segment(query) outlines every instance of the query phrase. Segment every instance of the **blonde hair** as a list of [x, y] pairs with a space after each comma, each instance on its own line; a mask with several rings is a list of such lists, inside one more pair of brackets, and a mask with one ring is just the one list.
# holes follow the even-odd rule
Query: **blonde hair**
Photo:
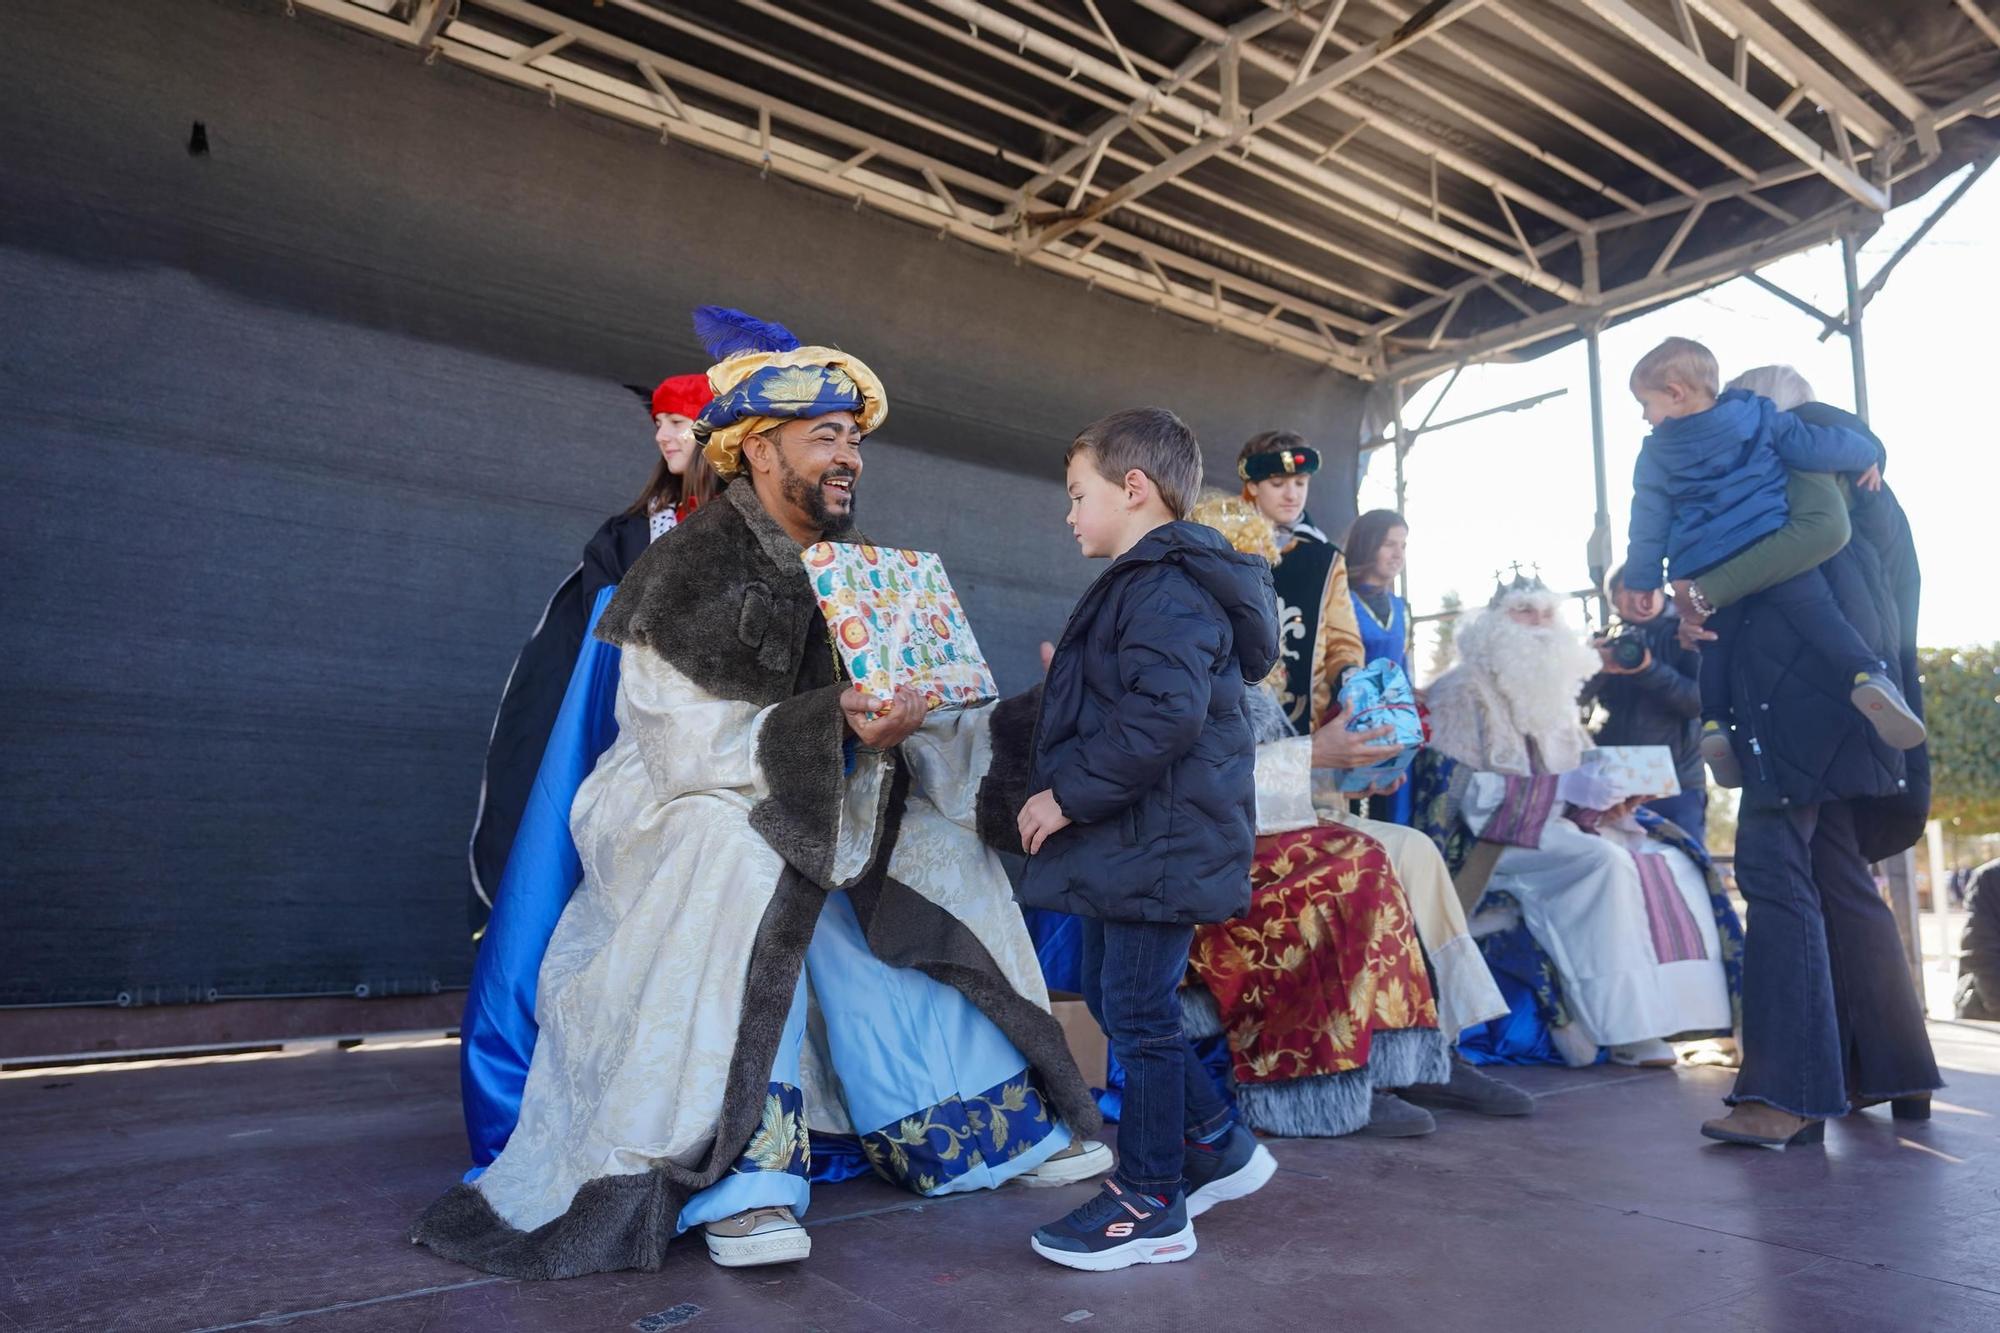
[[1273, 523], [1250, 502], [1216, 489], [1208, 489], [1201, 492], [1187, 515], [1187, 520], [1217, 530], [1238, 552], [1258, 556], [1275, 565], [1280, 555]]
[[1675, 384], [1713, 398], [1720, 393], [1719, 367], [1713, 352], [1694, 340], [1670, 336], [1642, 357], [1631, 371], [1630, 386], [1635, 390], [1662, 391]]

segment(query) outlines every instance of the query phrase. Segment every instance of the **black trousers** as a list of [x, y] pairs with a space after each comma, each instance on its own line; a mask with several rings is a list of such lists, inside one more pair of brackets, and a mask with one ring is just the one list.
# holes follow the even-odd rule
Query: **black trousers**
[[1736, 867], [1739, 886], [1748, 904], [1743, 980], [1743, 1062], [1729, 1103], [1762, 1102], [1797, 1115], [1820, 1119], [1845, 1114], [1851, 1098], [1875, 1100], [1932, 1090], [1942, 1086], [1893, 915], [1877, 889], [1857, 844], [1853, 806], [1830, 802], [1797, 809], [1743, 810], [1738, 820]]

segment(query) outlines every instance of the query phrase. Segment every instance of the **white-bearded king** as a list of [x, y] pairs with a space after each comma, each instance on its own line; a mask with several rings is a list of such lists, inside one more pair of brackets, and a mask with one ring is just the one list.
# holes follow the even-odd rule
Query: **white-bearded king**
[[1532, 989], [1556, 1050], [1571, 1064], [1590, 1063], [1604, 1045], [1621, 1064], [1672, 1064], [1674, 1056], [1665, 1038], [1729, 1030], [1740, 928], [1705, 859], [1675, 830], [1617, 800], [1606, 779], [1578, 765], [1590, 741], [1580, 724], [1576, 698], [1600, 661], [1559, 619], [1560, 597], [1536, 580], [1517, 578], [1461, 627], [1456, 641], [1461, 661], [1428, 689], [1432, 738], [1415, 771], [1419, 821], [1441, 845], [1483, 944], [1524, 927], [1546, 964]]

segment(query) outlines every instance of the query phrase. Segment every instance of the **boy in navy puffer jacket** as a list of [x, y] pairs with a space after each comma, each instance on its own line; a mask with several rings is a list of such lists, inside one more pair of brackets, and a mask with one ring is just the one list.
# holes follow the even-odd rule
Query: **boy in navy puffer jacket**
[[[1755, 547], [1787, 522], [1786, 471], [1857, 473], [1856, 486], [1879, 490], [1883, 453], [1877, 441], [1847, 430], [1812, 425], [1743, 389], [1718, 395], [1719, 369], [1709, 349], [1687, 338], [1668, 338], [1639, 361], [1629, 381], [1652, 430], [1636, 463], [1625, 587], [1642, 593], [1660, 589], [1662, 560], [1677, 586]], [[1889, 744], [1908, 750], [1924, 742], [1925, 729], [1878, 655], [1849, 623], [1819, 569], [1794, 570], [1759, 594], [1764, 604], [1781, 614], [1800, 638], [1831, 661], [1851, 684], [1850, 699]], [[1703, 648], [1699, 676], [1703, 716], [1701, 751], [1721, 786], [1740, 787], [1743, 777], [1728, 738], [1731, 654], [1743, 608], [1739, 603], [1720, 612], [1705, 625], [1717, 638]]]
[[1223, 921], [1247, 909], [1255, 832], [1254, 741], [1243, 707], [1247, 683], [1264, 679], [1278, 658], [1278, 633], [1270, 565], [1239, 553], [1212, 529], [1182, 521], [1200, 486], [1201, 459], [1194, 433], [1165, 409], [1137, 409], [1108, 416], [1079, 434], [1066, 456], [1072, 528], [1085, 556], [1113, 561], [1080, 601], [1050, 662], [1034, 743], [1029, 798], [1018, 821], [1029, 860], [1019, 895], [1024, 904], [1082, 916], [1084, 996], [1127, 1074], [1117, 1170], [1097, 1197], [1033, 1235], [1032, 1247], [1055, 1263], [1095, 1271], [1188, 1258], [1196, 1250], [1192, 1216], [1259, 1188], [1276, 1169], [1273, 1159], [1229, 1114], [1182, 1031], [1179, 997], [1195, 923]]

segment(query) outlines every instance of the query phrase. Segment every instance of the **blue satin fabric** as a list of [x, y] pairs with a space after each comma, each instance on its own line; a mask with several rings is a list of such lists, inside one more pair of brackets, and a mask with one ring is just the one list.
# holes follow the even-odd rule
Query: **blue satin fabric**
[[461, 1028], [461, 1092], [475, 1176], [497, 1157], [514, 1129], [538, 1031], [534, 1004], [540, 967], [555, 926], [581, 879], [581, 863], [569, 831], [569, 813], [579, 787], [618, 734], [614, 711], [621, 651], [595, 637], [595, 627], [617, 589], [607, 586], [596, 595], [579, 655], [552, 730], [495, 898], [494, 909], [477, 952]]
[[[1390, 594], [1392, 610], [1390, 625], [1382, 626], [1360, 596], [1349, 587], [1364, 650], [1364, 661], [1372, 662], [1379, 658], [1388, 658], [1408, 673], [1407, 648], [1407, 605], [1401, 597]], [[1413, 811], [1412, 784], [1408, 782], [1387, 801], [1387, 821], [1406, 826], [1411, 824]]]
[[1073, 996], [1082, 994], [1081, 971], [1081, 920], [1067, 913], [1045, 909], [1030, 908], [1022, 911], [1044, 975], [1045, 983], [1050, 990], [1066, 992]]
[[[812, 1184], [846, 1176], [820, 1173], [820, 1156], [831, 1147], [840, 1166], [858, 1151], [882, 1176], [928, 1198], [997, 1186], [1039, 1165], [1072, 1141], [1033, 1087], [1025, 1059], [994, 1024], [956, 989], [915, 970], [885, 964], [870, 948], [846, 892], [830, 893], [813, 933], [770, 1076], [773, 1089], [797, 1084], [807, 1025], [807, 986], [823, 1017], [826, 1055], [849, 1117], [860, 1138], [812, 1136]], [[682, 1231], [756, 1207], [784, 1206], [803, 1216], [810, 1199], [809, 1183], [792, 1170], [761, 1167], [745, 1157], [723, 1179], [686, 1202], [677, 1222]]]
[[783, 419], [809, 419], [844, 410], [860, 414], [866, 402], [859, 384], [843, 369], [827, 365], [765, 366], [710, 402], [699, 419], [697, 435], [705, 440], [709, 433], [750, 418], [761, 416]]
[[1557, 984], [1546, 956], [1524, 925], [1517, 924], [1480, 940], [1480, 949], [1510, 1012], [1466, 1030], [1460, 1037], [1459, 1051], [1470, 1064], [1565, 1064], [1554, 1046], [1544, 1008], [1549, 1002], [1549, 988]]

